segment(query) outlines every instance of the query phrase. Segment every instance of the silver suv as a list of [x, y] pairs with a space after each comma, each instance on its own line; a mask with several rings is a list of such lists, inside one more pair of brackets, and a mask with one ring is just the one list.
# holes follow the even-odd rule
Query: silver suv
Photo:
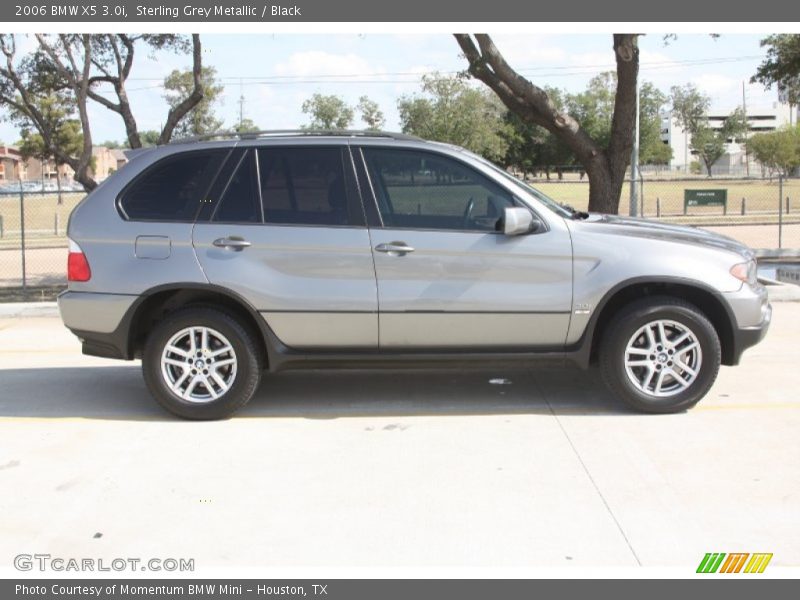
[[701, 230], [636, 219], [584, 213], [564, 207], [480, 157], [456, 147], [396, 134], [348, 132], [265, 132], [260, 134], [193, 140], [142, 151], [79, 204], [69, 220], [69, 289], [58, 298], [64, 324], [81, 339], [85, 354], [129, 360], [141, 357], [145, 382], [154, 397], [167, 411], [191, 419], [222, 419], [245, 405], [256, 391], [263, 371], [316, 368], [520, 366], [555, 360], [585, 368], [596, 363], [612, 392], [635, 409], [655, 413], [682, 411], [697, 403], [712, 386], [721, 364], [737, 365], [744, 350], [763, 339], [772, 315], [765, 291], [757, 282], [753, 252], [736, 241]]

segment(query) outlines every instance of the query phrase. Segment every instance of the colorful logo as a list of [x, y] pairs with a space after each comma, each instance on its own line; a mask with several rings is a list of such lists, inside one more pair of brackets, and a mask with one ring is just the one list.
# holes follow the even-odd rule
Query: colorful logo
[[696, 570], [697, 573], [763, 573], [773, 556], [773, 553], [706, 553]]

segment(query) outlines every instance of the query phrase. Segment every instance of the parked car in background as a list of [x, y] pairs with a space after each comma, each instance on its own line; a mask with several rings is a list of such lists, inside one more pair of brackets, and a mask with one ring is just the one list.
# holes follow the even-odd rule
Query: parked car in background
[[661, 414], [689, 409], [709, 391], [721, 365], [737, 365], [744, 350], [764, 337], [772, 316], [765, 289], [757, 281], [753, 252], [734, 240], [705, 231], [643, 220], [580, 212], [566, 208], [487, 161], [460, 148], [397, 134], [304, 132], [255, 134], [175, 143], [142, 151], [77, 205], [69, 221], [69, 289], [58, 298], [63, 322], [82, 340], [84, 353], [119, 359], [141, 358], [145, 382], [158, 403], [173, 413], [191, 419], [223, 418], [247, 404], [265, 372], [310, 368], [530, 366], [544, 362], [598, 367], [612, 393], [637, 410]]

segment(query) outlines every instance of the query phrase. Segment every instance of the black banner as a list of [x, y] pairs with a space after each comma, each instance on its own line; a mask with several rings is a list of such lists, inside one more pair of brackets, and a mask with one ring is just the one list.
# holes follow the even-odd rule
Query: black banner
[[614, 0], [610, 2], [599, 2], [595, 0], [573, 0], [569, 2], [521, 2], [517, 0], [494, 0], [483, 2], [431, 2], [427, 0], [406, 0], [402, 2], [377, 2], [373, 0], [298, 0], [294, 2], [279, 2], [255, 0], [111, 0], [104, 2], [80, 0], [13, 0], [0, 3], [0, 21], [9, 22], [327, 22], [572, 22], [766, 22], [800, 20], [800, 4], [781, 0], [763, 0], [756, 5], [752, 3], [734, 3], [698, 2], [691, 0], [672, 0], [668, 2], [643, 2], [639, 0]]
[[103, 600], [129, 600], [133, 598], [214, 599], [218, 598], [252, 600], [271, 598], [290, 600], [309, 598], [321, 600], [441, 600], [451, 598], [461, 600], [484, 600], [494, 598], [547, 599], [613, 597], [664, 600], [723, 597], [727, 600], [734, 600], [796, 597], [797, 583], [791, 580], [740, 578], [722, 579], [713, 575], [703, 580], [484, 580], [352, 580], [342, 579], [320, 580], [169, 580], [165, 579], [139, 580], [4, 580], [0, 586], [0, 596], [5, 600], [21, 598], [50, 598], [61, 600], [93, 598]]

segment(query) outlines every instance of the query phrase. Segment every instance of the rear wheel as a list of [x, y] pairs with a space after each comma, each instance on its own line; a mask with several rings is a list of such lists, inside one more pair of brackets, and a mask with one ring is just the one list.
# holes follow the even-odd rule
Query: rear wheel
[[195, 307], [181, 310], [171, 314], [157, 325], [148, 337], [143, 353], [142, 365], [145, 382], [155, 399], [169, 412], [188, 419], [221, 419], [229, 416], [248, 402], [258, 387], [261, 373], [258, 349], [249, 331], [230, 315], [212, 308]]
[[614, 394], [636, 410], [653, 413], [670, 413], [685, 410], [695, 405], [709, 391], [717, 376], [721, 360], [721, 348], [716, 330], [702, 312], [692, 304], [671, 297], [651, 297], [634, 302], [622, 309], [608, 326], [600, 347], [600, 370], [605, 383]]

